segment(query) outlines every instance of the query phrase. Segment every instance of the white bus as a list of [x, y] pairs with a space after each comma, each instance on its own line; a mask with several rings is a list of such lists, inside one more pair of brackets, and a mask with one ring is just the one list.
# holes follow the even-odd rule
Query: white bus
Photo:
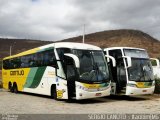
[[3, 77], [3, 86], [4, 88], [16, 93], [19, 91], [39, 94], [51, 96], [55, 99], [83, 99], [92, 98], [110, 95], [111, 86], [110, 85], [111, 81], [109, 72], [108, 67], [106, 63], [105, 56], [102, 49], [96, 46], [80, 43], [61, 42], [59, 43], [55, 43], [43, 46], [23, 52], [16, 55], [10, 56], [3, 59], [3, 68], [2, 70], [3, 74], [2, 79]]
[[150, 58], [152, 62], [153, 71], [155, 78], [160, 78], [160, 60], [156, 58]]
[[145, 49], [134, 48], [128, 47], [110, 47], [112, 48], [108, 48], [104, 49], [106, 55], [109, 55], [115, 58], [116, 62], [116, 67], [114, 67], [113, 68], [112, 63], [108, 58], [108, 64], [110, 64], [110, 70], [111, 68], [113, 78], [112, 79], [112, 93], [110, 94], [118, 94], [131, 96], [129, 95], [135, 95], [152, 94], [154, 91], [155, 87], [155, 83], [153, 75], [153, 71], [150, 59]]

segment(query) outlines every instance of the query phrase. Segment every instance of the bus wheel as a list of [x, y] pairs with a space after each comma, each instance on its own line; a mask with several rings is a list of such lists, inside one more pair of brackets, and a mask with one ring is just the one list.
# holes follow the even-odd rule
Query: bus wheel
[[18, 93], [18, 91], [17, 84], [15, 82], [13, 85], [13, 91], [14, 93]]
[[51, 98], [55, 99], [56, 101], [57, 99], [57, 95], [56, 86], [54, 84], [51, 88]]
[[12, 92], [13, 92], [13, 87], [11, 82], [9, 82], [8, 87], [9, 91]]

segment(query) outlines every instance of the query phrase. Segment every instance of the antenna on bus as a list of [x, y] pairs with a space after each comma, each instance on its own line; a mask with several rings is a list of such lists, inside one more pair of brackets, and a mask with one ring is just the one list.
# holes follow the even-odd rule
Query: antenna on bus
[[83, 44], [85, 40], [85, 25], [84, 23], [83, 30]]

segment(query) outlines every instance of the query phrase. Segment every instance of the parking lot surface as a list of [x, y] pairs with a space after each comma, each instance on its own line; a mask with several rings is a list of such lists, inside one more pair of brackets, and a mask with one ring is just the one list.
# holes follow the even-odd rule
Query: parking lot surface
[[89, 99], [83, 100], [78, 100], [80, 101], [74, 100], [68, 102], [64, 100], [59, 100], [57, 101], [47, 96], [38, 95], [25, 93], [19, 93], [17, 94], [8, 92], [8, 91], [1, 89], [0, 90], [0, 113], [3, 114], [80, 114], [101, 113], [105, 113], [103, 114], [112, 113], [123, 113], [121, 114], [128, 113], [156, 113], [160, 114], [160, 95], [156, 95], [138, 96], [134, 97], [120, 96], [111, 96], [100, 98]]

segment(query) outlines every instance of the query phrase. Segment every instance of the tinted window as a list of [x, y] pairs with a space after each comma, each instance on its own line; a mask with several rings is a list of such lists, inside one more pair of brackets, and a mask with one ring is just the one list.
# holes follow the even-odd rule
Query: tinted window
[[109, 55], [113, 56], [115, 59], [119, 59], [122, 58], [122, 53], [120, 49], [118, 50], [111, 50], [109, 51]]
[[124, 52], [126, 56], [128, 56], [136, 58], [149, 58], [148, 54], [145, 50], [131, 49], [124, 49]]
[[37, 53], [24, 56], [11, 59], [7, 60], [4, 60], [3, 63], [3, 68], [6, 69], [24, 68], [29, 67], [34, 67], [49, 66], [56, 66], [56, 60], [53, 48], [52, 50], [50, 50], [39, 52]]
[[71, 53], [71, 50], [68, 48], [57, 48], [57, 52], [59, 56], [60, 61], [61, 60], [64, 60], [64, 54], [67, 53]]

